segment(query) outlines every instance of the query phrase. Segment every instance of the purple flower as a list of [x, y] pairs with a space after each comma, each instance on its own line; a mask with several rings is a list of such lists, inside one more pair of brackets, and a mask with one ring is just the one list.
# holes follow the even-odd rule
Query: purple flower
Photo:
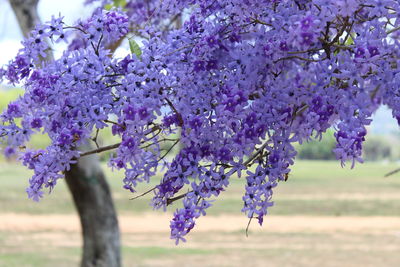
[[138, 114], [141, 120], [142, 120], [146, 119], [149, 115], [148, 109], [145, 107], [143, 107], [138, 110]]
[[229, 41], [233, 43], [235, 43], [240, 42], [241, 38], [239, 34], [235, 32], [232, 32], [229, 37]]
[[300, 34], [301, 38], [301, 44], [304, 45], [308, 46], [312, 44], [313, 42], [313, 33], [307, 32], [303, 32]]
[[280, 159], [280, 157], [278, 153], [274, 152], [275, 153], [271, 153], [271, 155], [269, 157], [269, 163], [274, 164], [278, 163], [278, 162]]
[[207, 38], [206, 36], [206, 41], [208, 45], [208, 46], [212, 48], [212, 47], [216, 46], [218, 41], [217, 40], [215, 37], [216, 36], [208, 36]]
[[4, 150], [4, 153], [5, 157], [9, 159], [16, 153], [15, 148], [8, 146], [10, 147], [6, 147]]
[[78, 50], [82, 48], [86, 48], [87, 43], [85, 41], [83, 38], [76, 37], [76, 39], [75, 37], [69, 45], [68, 48], [69, 52], [70, 51]]
[[129, 105], [126, 107], [125, 107], [123, 111], [126, 119], [129, 120], [134, 120], [135, 118], [136, 111], [135, 110], [133, 106]]
[[207, 157], [211, 155], [211, 149], [210, 145], [204, 144], [206, 145], [202, 145], [200, 148], [201, 156], [203, 157]]
[[[279, 46], [280, 50], [284, 51], [288, 51], [289, 49], [288, 45], [287, 45], [286, 41], [281, 41], [283, 42], [280, 42]], [[265, 50], [265, 47], [264, 48]]]
[[368, 50], [371, 57], [373, 57], [379, 55], [380, 55], [378, 47], [374, 46], [368, 46]]
[[229, 149], [225, 147], [223, 147], [219, 150], [218, 155], [219, 159], [222, 161], [228, 161], [232, 159], [232, 157], [231, 153]]
[[31, 122], [31, 127], [35, 129], [38, 129], [42, 127], [42, 120], [39, 118], [34, 118]]
[[194, 65], [193, 70], [196, 72], [204, 71], [205, 70], [205, 66], [204, 61], [198, 60], [194, 62], [193, 65]]
[[120, 169], [125, 167], [126, 166], [124, 162], [125, 161], [119, 160], [118, 160], [116, 164], [116, 166]]
[[254, 128], [247, 128], [245, 131], [245, 137], [249, 139], [254, 139], [252, 138], [256, 137], [256, 133]]
[[320, 96], [316, 96], [316, 97], [312, 99], [312, 111], [316, 112], [319, 111], [323, 104], [322, 101], [322, 97]]
[[202, 126], [202, 122], [199, 117], [196, 117], [192, 119], [189, 123], [189, 124], [191, 128], [196, 130]]
[[363, 58], [365, 54], [365, 49], [361, 47], [358, 47], [356, 51], [355, 56], [357, 58]]
[[42, 102], [46, 99], [46, 95], [44, 90], [37, 88], [36, 87], [33, 91], [34, 98], [35, 98], [38, 103]]
[[228, 98], [224, 103], [225, 107], [225, 109], [229, 111], [234, 112], [236, 105], [237, 107], [237, 102], [234, 98], [230, 97], [232, 98]]
[[51, 124], [51, 131], [53, 132], [57, 132], [57, 130], [61, 127], [61, 123], [59, 121], [55, 120], [53, 120]]
[[207, 60], [206, 69], [207, 71], [211, 70], [216, 69], [218, 68], [217, 63], [218, 63], [217, 60], [209, 60], [208, 62]]
[[27, 188], [26, 191], [28, 195], [28, 197], [32, 199], [33, 201], [38, 202], [39, 202], [40, 198], [42, 198], [44, 193], [41, 191], [37, 189], [29, 188]]
[[245, 121], [247, 125], [252, 126], [257, 122], [257, 114], [254, 112], [252, 112], [247, 116]]
[[20, 109], [19, 108], [18, 104], [14, 103], [12, 103], [8, 104], [8, 106], [7, 111], [8, 115], [13, 116], [18, 116], [19, 114]]
[[163, 124], [165, 127], [169, 127], [174, 124], [177, 124], [179, 122], [178, 117], [176, 114], [172, 114], [174, 115], [166, 116], [163, 118]]
[[73, 128], [70, 133], [73, 138], [74, 143], [75, 142], [78, 141], [82, 139], [83, 131], [77, 128]]
[[257, 126], [255, 130], [256, 133], [258, 137], [263, 137], [265, 134], [266, 126], [262, 124], [262, 125]]
[[115, 135], [122, 134], [125, 130], [125, 129], [122, 125], [118, 124], [113, 124], [112, 127], [112, 134]]
[[198, 22], [196, 21], [196, 17], [197, 16], [193, 15], [191, 16], [189, 21], [185, 22], [185, 25], [188, 29], [189, 33], [194, 33], [198, 31], [199, 25], [198, 27]]
[[310, 16], [308, 16], [304, 18], [300, 21], [301, 29], [304, 30], [308, 30], [311, 26], [312, 28], [313, 22], [313, 17], [309, 15]]
[[122, 146], [129, 148], [127, 149], [131, 149], [135, 148], [136, 144], [135, 139], [132, 137], [127, 137], [129, 138], [125, 138], [122, 143]]
[[72, 136], [69, 134], [64, 132], [62, 133], [61, 133], [57, 140], [58, 140], [58, 144], [61, 146], [63, 146], [71, 144], [73, 139], [72, 140]]

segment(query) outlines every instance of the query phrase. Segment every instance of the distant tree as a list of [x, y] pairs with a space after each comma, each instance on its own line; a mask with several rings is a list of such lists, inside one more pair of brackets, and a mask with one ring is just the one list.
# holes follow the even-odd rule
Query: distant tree
[[388, 138], [382, 137], [369, 137], [365, 145], [364, 150], [364, 155], [363, 155], [365, 159], [371, 161], [375, 161], [385, 159], [391, 159], [392, 157], [392, 149], [391, 145], [387, 139]]
[[311, 140], [311, 141], [298, 146], [298, 159], [317, 160], [332, 160], [336, 159], [334, 153], [332, 152], [336, 145], [336, 140], [334, 134], [332, 130], [328, 130], [327, 132], [323, 134], [323, 140]]

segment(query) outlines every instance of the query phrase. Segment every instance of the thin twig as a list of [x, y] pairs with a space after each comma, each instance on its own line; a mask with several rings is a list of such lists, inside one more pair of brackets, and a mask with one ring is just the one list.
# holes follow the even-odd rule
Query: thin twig
[[132, 198], [129, 200], [134, 200], [143, 196], [144, 196], [149, 193], [155, 190], [157, 187], [154, 187], [149, 190], [143, 193], [142, 194]]
[[253, 218], [254, 217], [251, 217], [248, 222], [246, 229], [246, 237], [248, 237], [248, 233], [251, 222]]
[[243, 163], [243, 165], [247, 167], [261, 152], [265, 149], [268, 144], [268, 142], [265, 142], [254, 154]]
[[400, 168], [396, 169], [384, 175], [384, 177], [388, 177], [397, 173], [400, 172]]
[[167, 98], [164, 99], [166, 100], [168, 104], [174, 112], [178, 117], [179, 122], [179, 126], [181, 126], [182, 127], [184, 123], [182, 116], [177, 110], [171, 101]]
[[121, 144], [122, 143], [116, 143], [118, 144], [108, 145], [110, 146], [100, 147], [100, 148], [85, 152], [81, 154], [80, 153], [80, 157], [82, 157], [94, 154], [99, 153], [110, 150], [118, 148]]
[[400, 30], [400, 26], [395, 28], [394, 28], [388, 31], [387, 34], [388, 35], [399, 30]]

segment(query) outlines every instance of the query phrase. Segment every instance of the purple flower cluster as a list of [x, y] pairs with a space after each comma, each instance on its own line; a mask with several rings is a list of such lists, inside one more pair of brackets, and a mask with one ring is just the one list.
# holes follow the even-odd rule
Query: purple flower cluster
[[[159, 1], [131, 0], [125, 6], [128, 16], [116, 10], [95, 12], [92, 18], [68, 27], [58, 18], [38, 27], [24, 43], [24, 47], [13, 61], [0, 71], [0, 76], [12, 83], [23, 83], [26, 91], [22, 97], [8, 106], [1, 116], [0, 138], [7, 147], [5, 154], [17, 153], [25, 165], [34, 170], [27, 193], [34, 200], [41, 198], [46, 187], [52, 189], [63, 172], [80, 157], [97, 151], [76, 152], [78, 147], [104, 128], [111, 127], [113, 134], [122, 140], [108, 149], [117, 149], [108, 162], [111, 167], [125, 170], [124, 188], [135, 193], [137, 183], [148, 182], [160, 170], [164, 175], [159, 184], [150, 191], [154, 193], [152, 207], [165, 209], [175, 201], [182, 200], [183, 206], [175, 212], [171, 224], [171, 236], [177, 243], [185, 238], [216, 197], [223, 193], [232, 177], [244, 174], [246, 180], [243, 211], [251, 219], [256, 217], [260, 225], [272, 202], [273, 191], [279, 182], [286, 180], [296, 155], [294, 144], [321, 137], [328, 128], [335, 127], [337, 144], [334, 152], [342, 164], [362, 162], [362, 146], [372, 113], [383, 103], [392, 109], [394, 117], [400, 122], [399, 71], [400, 4], [393, 0], [323, 0], [285, 1], [273, 0], [187, 1], [165, 0], [158, 6]], [[113, 57], [108, 50], [109, 46], [127, 35], [130, 24], [140, 26], [139, 34], [144, 38], [140, 57], [133, 53], [122, 59]], [[68, 40], [68, 36], [80, 36], [69, 42], [71, 48], [58, 59], [37, 65], [49, 47], [47, 40]], [[24, 145], [35, 132], [46, 133], [53, 142], [45, 150], [20, 152], [16, 147]], [[169, 27], [183, 10], [190, 14], [180, 28]]]

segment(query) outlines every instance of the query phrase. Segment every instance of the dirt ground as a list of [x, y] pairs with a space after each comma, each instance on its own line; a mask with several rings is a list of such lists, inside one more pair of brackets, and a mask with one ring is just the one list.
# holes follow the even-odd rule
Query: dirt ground
[[[258, 267], [271, 266], [283, 267], [300, 266], [343, 266], [348, 267], [367, 266], [400, 266], [400, 218], [396, 217], [334, 217], [312, 216], [269, 216], [265, 218], [263, 228], [255, 223], [251, 225], [249, 237], [246, 237], [244, 230], [248, 221], [244, 216], [220, 215], [199, 218], [197, 227], [188, 237], [188, 242], [175, 246], [173, 241], [169, 239], [169, 222], [171, 214], [146, 213], [140, 216], [123, 216], [119, 217], [123, 246], [129, 250], [124, 252], [124, 266], [188, 266], [192, 267], [215, 266], [254, 266]], [[72, 248], [75, 252], [73, 256], [55, 254], [44, 259], [38, 263], [29, 263], [29, 260], [19, 262], [11, 266], [55, 266], [51, 258], [66, 258], [65, 262], [56, 261], [56, 266], [77, 266], [79, 259], [78, 249], [81, 245], [80, 228], [78, 217], [74, 215], [36, 215], [7, 213], [0, 215], [0, 237], [0, 267], [1, 265], [1, 255], [12, 255], [17, 258], [21, 255], [41, 251], [52, 251], [57, 254]]]
[[[269, 216], [265, 218], [263, 227], [259, 227], [255, 221], [251, 226], [251, 231], [256, 232], [272, 232], [276, 233], [297, 232], [307, 231], [308, 232], [331, 232], [368, 233], [373, 234], [388, 231], [400, 231], [400, 217], [352, 217], [344, 216], [340, 217], [308, 216]], [[80, 232], [80, 227], [78, 217], [74, 215], [41, 215], [19, 214], [8, 213], [10, 214], [0, 214], [0, 231], [22, 232], [43, 231], [53, 231]], [[172, 215], [163, 213], [161, 214], [152, 213], [139, 216], [120, 216], [119, 220], [122, 233], [169, 233], [169, 221]], [[223, 232], [231, 232], [243, 230], [247, 226], [248, 219], [244, 216], [220, 215], [222, 216], [206, 216], [199, 219], [196, 226], [195, 231], [199, 233], [212, 231]]]

